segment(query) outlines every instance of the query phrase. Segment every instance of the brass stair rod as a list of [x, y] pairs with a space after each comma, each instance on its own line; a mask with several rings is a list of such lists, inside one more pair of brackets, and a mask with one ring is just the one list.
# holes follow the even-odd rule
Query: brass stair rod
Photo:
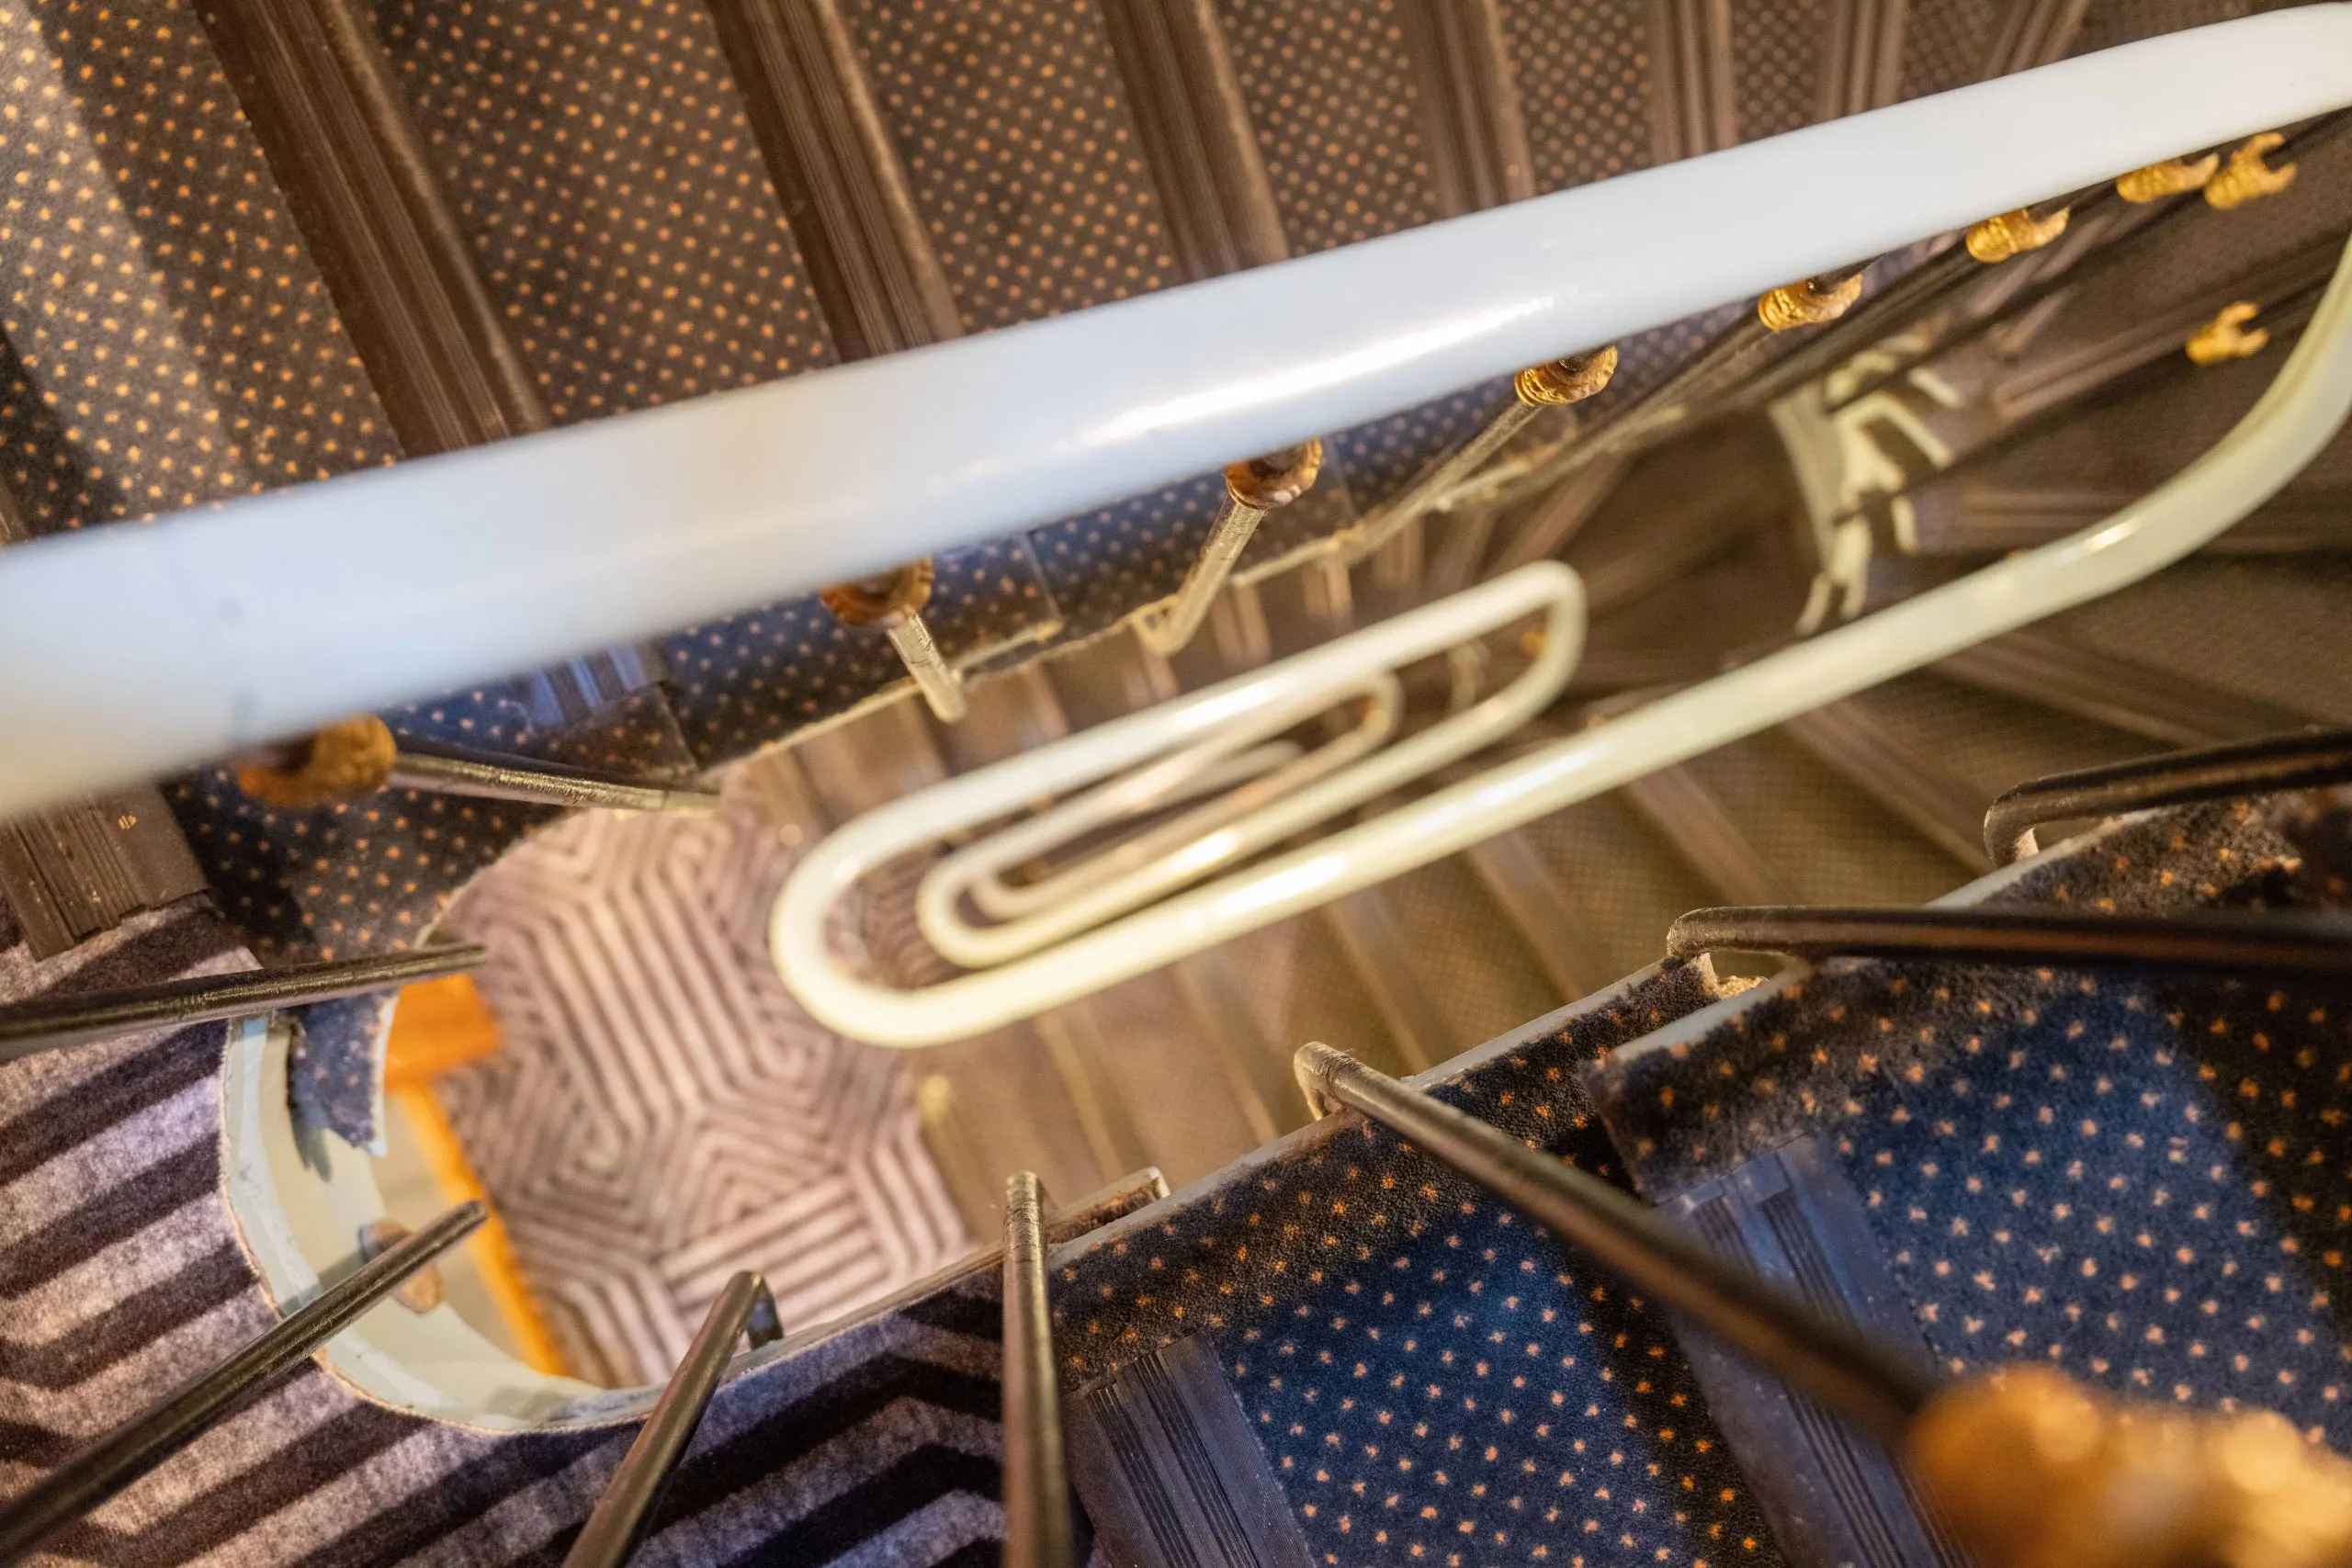
[[[1834, 407], [1843, 407], [1871, 393], [1935, 355], [1958, 348], [2061, 291], [2085, 288], [2110, 271], [2143, 255], [2174, 230], [2206, 209], [2231, 210], [2259, 195], [2272, 194], [2290, 184], [2297, 164], [2278, 159], [2308, 157], [2352, 129], [2352, 111], [2338, 111], [2314, 120], [2288, 138], [2271, 132], [2254, 139], [2232, 154], [2233, 177], [2191, 183], [2154, 177], [2162, 171], [2219, 164], [2221, 154], [2211, 152], [2192, 164], [2182, 161], [2137, 171], [2072, 198], [2075, 219], [2089, 217], [2114, 197], [2141, 206], [2165, 196], [2203, 191], [2202, 200], [2176, 202], [2096, 247], [2086, 257], [2005, 299], [1998, 309], [1970, 321], [1895, 366], [1858, 381]], [[1908, 322], [1897, 317], [1874, 313], [1856, 322], [1862, 335], [1838, 339], [1837, 356], [1810, 367], [1810, 371], [1742, 400], [1743, 407], [1767, 401], [1829, 369], [1871, 342], [1883, 342]], [[1917, 268], [1913, 276], [1949, 265], [1954, 287], [1976, 276], [1962, 245]], [[1909, 312], [1915, 320], [1951, 290], [1948, 287]]]
[[883, 630], [934, 716], [943, 723], [956, 724], [967, 715], [968, 705], [959, 672], [938, 648], [921, 613], [932, 598], [935, 570], [932, 558], [923, 558], [875, 576], [836, 584], [820, 591], [819, 597], [826, 609], [845, 626]]
[[[1945, 482], [2078, 415], [2094, 399], [2105, 403], [2165, 378], [2258, 352], [2273, 343], [2290, 344], [2309, 323], [2325, 288], [2325, 276], [2307, 281], [2284, 285], [2267, 300], [2246, 300], [2225, 308], [2222, 315], [2181, 344], [2177, 339], [2164, 345], [2164, 353], [2126, 366], [2095, 380], [2086, 377], [1954, 455], [1933, 472], [1906, 481], [1904, 490], [1876, 493], [1829, 520], [1831, 527], [1869, 517], [1872, 505], [1916, 484]], [[2311, 254], [2331, 260], [2336, 253], [2333, 243], [2312, 248]], [[2263, 325], [2250, 333], [2242, 329], [2259, 312]]]
[[711, 812], [722, 803], [717, 792], [636, 782], [519, 758], [483, 756], [444, 748], [405, 746], [374, 716], [360, 716], [243, 761], [236, 772], [239, 788], [259, 802], [286, 809], [307, 809], [360, 798], [390, 787], [571, 808], [598, 807], [645, 812]]
[[1542, 409], [1580, 402], [1606, 389], [1617, 369], [1618, 352], [1614, 345], [1607, 346], [1521, 369], [1513, 379], [1513, 400], [1463, 446], [1429, 465], [1404, 493], [1370, 518], [1357, 525], [1341, 559], [1351, 566], [1367, 559], [1449, 491], [1474, 475], [1525, 428]]
[[1045, 1191], [1035, 1173], [1021, 1170], [1008, 1179], [1005, 1190], [1005, 1244], [1001, 1272], [1004, 1568], [1071, 1568], [1073, 1550], [1069, 1497], [1046, 1269]]
[[2018, 1364], [1956, 1378], [1941, 1378], [1727, 1259], [1624, 1192], [1319, 1043], [1296, 1054], [1298, 1079], [1317, 1111], [1346, 1105], [1471, 1178], [1565, 1239], [1594, 1254], [1643, 1292], [1683, 1312], [1724, 1346], [1886, 1441], [1980, 1568], [2337, 1568], [2352, 1562], [2352, 1466], [2270, 1412], [2210, 1415], [2113, 1400], [2046, 1366]]
[[626, 1568], [651, 1526], [661, 1496], [693, 1438], [760, 1300], [768, 1293], [761, 1275], [744, 1270], [733, 1275], [710, 1308], [704, 1322], [563, 1559], [563, 1568]]
[[1758, 298], [1754, 310], [1728, 326], [1673, 371], [1663, 384], [1573, 434], [1539, 466], [1526, 483], [1527, 490], [1549, 489], [1593, 461], [1639, 446], [1662, 429], [1690, 427], [1695, 423], [1693, 410], [1702, 400], [1722, 392], [1777, 333], [1837, 321], [1849, 311], [1861, 294], [1863, 265], [1838, 269], [1769, 290]]
[[0, 1509], [0, 1566], [26, 1562], [54, 1532], [118, 1495], [257, 1393], [264, 1385], [293, 1369], [488, 1217], [482, 1203], [470, 1201], [451, 1208], [324, 1290], [220, 1364], [166, 1399], [81, 1449]]
[[[1982, 274], [1984, 265], [1961, 242], [1922, 262], [1838, 322], [1735, 389], [1716, 413], [1759, 407], [1824, 375], [1864, 349], [1883, 342], [1927, 316]], [[2112, 197], [2112, 186], [2103, 184], [2089, 190], [2034, 206], [2028, 212], [2039, 221], [2064, 209], [2084, 216]]]
[[1151, 651], [1166, 656], [1182, 649], [1197, 632], [1261, 521], [1272, 511], [1300, 498], [1315, 484], [1325, 455], [1319, 438], [1306, 443], [1229, 466], [1224, 471], [1225, 499], [1201, 551], [1175, 596], [1165, 604], [1146, 610], [1136, 619], [1137, 636]]

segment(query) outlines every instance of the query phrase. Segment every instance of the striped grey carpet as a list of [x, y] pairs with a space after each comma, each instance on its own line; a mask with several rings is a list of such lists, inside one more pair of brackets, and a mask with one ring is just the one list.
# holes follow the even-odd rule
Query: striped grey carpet
[[585, 814], [540, 834], [502, 861], [462, 897], [446, 924], [497, 955], [478, 979], [504, 1034], [499, 1056], [440, 1080], [441, 1097], [511, 1233], [523, 1266], [576, 1368], [610, 1383], [658, 1379], [675, 1362], [725, 1279], [741, 1267], [764, 1270], [787, 1328], [830, 1318], [938, 1269], [967, 1247], [963, 1227], [921, 1139], [901, 1055], [835, 1037], [799, 1011], [775, 976], [764, 943], [768, 909], [793, 861], [737, 769], [722, 812], [710, 817]]
[[[125, 1038], [0, 1066], [0, 1499], [21, 1488], [115, 1422], [223, 1358], [273, 1318], [222, 1193], [220, 1071], [226, 1025]], [[652, 1564], [853, 1561], [880, 1568], [993, 1562], [1000, 1531], [996, 1308], [961, 1292], [991, 1280], [995, 1262], [984, 1257], [884, 1310], [770, 1351], [721, 1389], [667, 1498], [664, 1529], [636, 1559]], [[503, 1435], [422, 1418], [368, 1401], [317, 1367], [305, 1367], [53, 1540], [41, 1562], [377, 1567], [400, 1562], [553, 1567], [619, 1457], [632, 1429], [616, 1424]], [[187, 910], [148, 915], [45, 964], [0, 948], [0, 999], [252, 963], [224, 925]], [[796, 1077], [838, 1114], [898, 1100], [827, 1087], [858, 1083], [820, 1040]], [[816, 1312], [826, 1290], [787, 1283], [786, 1300]], [[1096, 1223], [1137, 1201], [1130, 1192], [1089, 1215]], [[806, 1170], [820, 1156], [800, 1143]]]

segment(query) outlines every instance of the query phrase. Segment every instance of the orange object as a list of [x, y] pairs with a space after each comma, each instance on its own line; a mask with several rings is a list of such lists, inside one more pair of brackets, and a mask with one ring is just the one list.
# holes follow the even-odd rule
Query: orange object
[[400, 992], [387, 1043], [385, 1076], [387, 1096], [408, 1122], [446, 1204], [481, 1201], [492, 1214], [469, 1243], [484, 1283], [525, 1363], [549, 1375], [569, 1375], [567, 1364], [523, 1276], [510, 1239], [431, 1084], [436, 1077], [495, 1055], [501, 1044], [499, 1026], [469, 977], [462, 975], [410, 985]]
[[386, 1088], [390, 1092], [424, 1085], [440, 1075], [494, 1055], [502, 1043], [498, 1025], [469, 976], [459, 975], [408, 985], [400, 992], [387, 1044]]
[[477, 1265], [500, 1315], [514, 1339], [521, 1359], [536, 1371], [551, 1375], [570, 1375], [563, 1353], [548, 1329], [516, 1260], [508, 1234], [469, 1162], [455, 1130], [429, 1084], [419, 1082], [389, 1090], [415, 1136], [446, 1203], [481, 1201], [492, 1213], [469, 1242]]

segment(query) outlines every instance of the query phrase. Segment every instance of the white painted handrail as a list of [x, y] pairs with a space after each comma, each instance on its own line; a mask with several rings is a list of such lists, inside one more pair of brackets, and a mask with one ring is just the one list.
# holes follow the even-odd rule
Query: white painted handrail
[[342, 716], [464, 686], [879, 570], [895, 563], [1046, 521], [1388, 413], [1535, 362], [1589, 348], [2155, 162], [2352, 102], [2352, 8], [2337, 0], [2173, 34], [1457, 220], [1059, 318], [704, 399], [296, 488], [142, 526], [110, 526], [23, 544], [0, 559], [0, 817], [227, 754]]
[[[1081, 779], [1056, 771], [1056, 794], [1136, 764], [1130, 749], [1147, 746], [1161, 761], [961, 850], [932, 869], [919, 886], [916, 909], [925, 940], [954, 963], [977, 967], [1015, 959], [1175, 891], [1506, 738], [1553, 703], [1573, 672], [1584, 645], [1585, 603], [1581, 582], [1569, 568], [1548, 560], [1530, 566], [1187, 697], [1163, 704], [1044, 750], [1086, 751], [1100, 770]], [[1132, 858], [1109, 852], [1035, 888], [995, 892], [985, 903], [1026, 905], [998, 924], [967, 921], [959, 902], [1004, 871], [1107, 819], [1122, 790], [1148, 784], [1154, 768], [1174, 765], [1189, 774], [1208, 761], [1279, 734], [1349, 698], [1395, 693], [1395, 668], [1454, 648], [1535, 614], [1545, 615], [1542, 645], [1527, 669], [1500, 690], [1394, 746], [1319, 777], [1274, 775], [1145, 836]], [[948, 810], [1000, 817], [1048, 792], [1036, 784], [1041, 750], [998, 765]], [[934, 788], [903, 802], [918, 817], [938, 802]], [[824, 961], [820, 952], [795, 952], [794, 967]]]
[[[865, 814], [818, 843], [795, 871], [772, 913], [770, 948], [787, 986], [814, 1016], [848, 1035], [905, 1047], [970, 1036], [1046, 1010], [1313, 908], [1339, 893], [1442, 859], [1483, 840], [2148, 576], [2215, 538], [2280, 489], [2318, 454], [2352, 412], [2352, 249], [2348, 249], [2312, 320], [2265, 395], [2223, 439], [2165, 485], [2089, 530], [2007, 560], [1515, 760], [1236, 875], [1199, 886], [1014, 962], [913, 991], [862, 982], [831, 961], [823, 945], [824, 911], [874, 866], [1002, 812], [1001, 799], [1074, 787], [1147, 753], [1149, 739], [1132, 716]], [[1087, 761], [1090, 740], [1120, 753], [1107, 768]], [[1195, 712], [1190, 734], [1221, 715]]]
[[[949, 901], [966, 894], [994, 921], [1014, 921], [1152, 866], [1173, 850], [1192, 845], [1278, 798], [1338, 771], [1385, 743], [1396, 728], [1406, 703], [1401, 681], [1385, 671], [1352, 680], [1333, 696], [1340, 703], [1362, 701], [1363, 716], [1337, 739], [1310, 750], [1281, 739], [1251, 748], [1257, 738], [1289, 728], [1285, 716], [1270, 712], [1204, 739], [966, 848], [927, 875], [923, 885], [945, 889]], [[1034, 881], [1014, 884], [1006, 874], [1025, 860], [1043, 857], [1093, 834], [1172, 805], [1213, 794], [1207, 803]]]

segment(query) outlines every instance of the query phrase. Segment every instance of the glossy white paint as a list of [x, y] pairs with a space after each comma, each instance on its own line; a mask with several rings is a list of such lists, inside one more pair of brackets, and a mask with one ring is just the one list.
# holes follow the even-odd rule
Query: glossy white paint
[[327, 481], [141, 526], [104, 528], [18, 547], [0, 565], [0, 818], [83, 789], [154, 775], [345, 714], [444, 691], [744, 607], [1076, 511], [1393, 411], [1543, 358], [1579, 350], [2154, 161], [2352, 101], [2352, 6], [2337, 0], [2179, 33], [1498, 209], [1086, 312], [716, 397]]
[[[1139, 734], [1190, 733], [1177, 711], [1193, 703], [1226, 715], [1212, 732], [1160, 754], [1144, 769], [949, 855], [922, 879], [915, 907], [925, 940], [955, 964], [980, 967], [1021, 957], [1190, 885], [1509, 737], [1555, 700], [1573, 672], [1584, 647], [1585, 601], [1581, 581], [1568, 567], [1542, 561], [1182, 700], [1131, 716]], [[1133, 815], [1119, 796], [1164, 767], [1185, 776], [1358, 697], [1369, 699], [1379, 726], [1365, 725], [1292, 764], [1031, 889], [989, 888], [1000, 874], [1120, 815]], [[1402, 698], [1393, 670], [1536, 615], [1544, 615], [1543, 645], [1527, 669], [1489, 696], [1385, 750], [1375, 750], [1394, 723]], [[1035, 798], [1032, 751], [991, 768], [996, 804], [977, 820], [1012, 812]], [[1008, 912], [996, 923], [974, 924], [960, 910], [967, 892]], [[912, 818], [922, 819], [935, 791], [925, 790], [904, 803]]]
[[2314, 317], [2267, 393], [2227, 436], [2167, 483], [2101, 524], [1672, 695], [1236, 875], [1186, 891], [1019, 960], [918, 990], [896, 990], [852, 978], [824, 953], [823, 911], [868, 869], [1037, 796], [1083, 785], [1228, 716], [1179, 703], [1134, 716], [865, 814], [819, 843], [789, 879], [771, 919], [770, 949], [787, 985], [812, 1013], [842, 1032], [878, 1043], [910, 1047], [977, 1034], [1085, 995], [1307, 909], [1348, 891], [1440, 860], [1476, 842], [2147, 576], [2209, 542], [2278, 491], [2319, 453], [2352, 412], [2352, 249], [2348, 249]]
[[[293, 1024], [281, 1016], [243, 1020], [231, 1028], [221, 1070], [223, 1189], [238, 1234], [274, 1305], [285, 1311], [306, 1302], [352, 1263], [355, 1239], [366, 1224], [387, 1213], [369, 1156], [341, 1139], [295, 1128], [287, 1083]], [[604, 1423], [642, 1414], [659, 1390], [606, 1391], [576, 1380], [537, 1372], [489, 1341], [446, 1304], [422, 1314], [388, 1300], [328, 1341], [317, 1357], [334, 1375], [373, 1401], [431, 1418], [496, 1431]]]

